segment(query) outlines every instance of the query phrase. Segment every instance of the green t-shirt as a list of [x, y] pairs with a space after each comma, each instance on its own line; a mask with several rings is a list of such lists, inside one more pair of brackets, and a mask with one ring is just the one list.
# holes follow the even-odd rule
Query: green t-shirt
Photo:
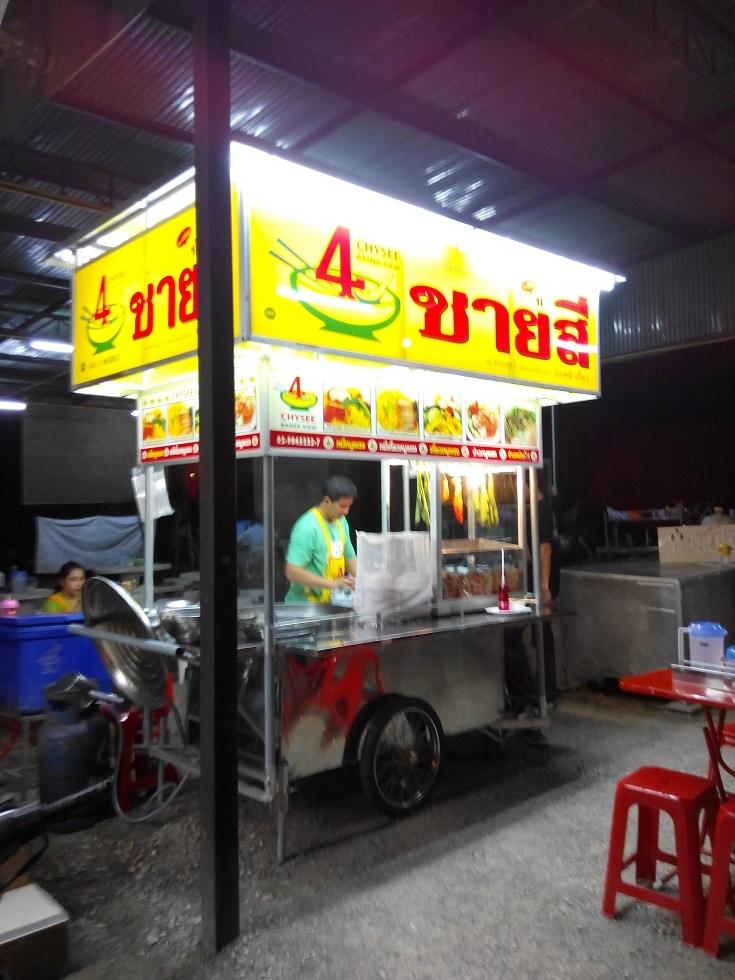
[[[291, 532], [286, 557], [286, 562], [304, 569], [321, 577], [326, 575], [328, 555], [327, 546], [321, 524], [313, 510], [309, 510], [296, 521]], [[346, 560], [355, 558], [356, 554], [351, 542], [349, 528], [346, 518], [342, 517], [338, 521], [325, 522], [331, 540], [340, 539], [340, 523], [344, 537], [344, 556]], [[297, 583], [291, 583], [285, 598], [286, 602], [307, 602], [310, 590]]]

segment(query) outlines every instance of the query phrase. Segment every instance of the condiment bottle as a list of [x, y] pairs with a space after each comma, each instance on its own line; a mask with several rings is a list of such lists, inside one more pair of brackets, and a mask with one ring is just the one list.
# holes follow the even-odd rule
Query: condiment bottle
[[18, 612], [19, 606], [18, 600], [10, 596], [0, 601], [0, 615], [5, 616], [16, 616]]

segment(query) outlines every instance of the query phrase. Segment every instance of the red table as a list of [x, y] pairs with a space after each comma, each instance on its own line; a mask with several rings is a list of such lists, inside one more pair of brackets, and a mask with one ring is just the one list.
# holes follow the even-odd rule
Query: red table
[[703, 708], [706, 724], [703, 730], [711, 765], [710, 774], [715, 779], [721, 800], [728, 798], [722, 783], [721, 770], [735, 777], [735, 771], [724, 762], [721, 751], [723, 744], [735, 745], [735, 730], [729, 732], [725, 724], [727, 710], [735, 710], [735, 674], [732, 678], [719, 674], [692, 671], [675, 667], [620, 678], [619, 684], [621, 689], [631, 693], [697, 704]]

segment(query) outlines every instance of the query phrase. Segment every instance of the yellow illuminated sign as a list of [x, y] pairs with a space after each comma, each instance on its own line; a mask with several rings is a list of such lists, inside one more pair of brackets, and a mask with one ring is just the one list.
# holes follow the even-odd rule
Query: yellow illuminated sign
[[[193, 353], [198, 349], [196, 226], [196, 208], [191, 207], [79, 269], [74, 276], [72, 387], [79, 387]], [[240, 322], [238, 276], [239, 260], [239, 239], [236, 200], [233, 192], [233, 287], [234, 336], [239, 334]]]
[[256, 339], [474, 375], [587, 392], [599, 391], [596, 310], [599, 291], [567, 272], [562, 285], [553, 271], [544, 272], [532, 257], [526, 262], [506, 263], [489, 261], [487, 246], [451, 246], [445, 241], [424, 241], [412, 250], [391, 239], [380, 240], [362, 233], [358, 222], [326, 226], [255, 204], [250, 214], [251, 336]]

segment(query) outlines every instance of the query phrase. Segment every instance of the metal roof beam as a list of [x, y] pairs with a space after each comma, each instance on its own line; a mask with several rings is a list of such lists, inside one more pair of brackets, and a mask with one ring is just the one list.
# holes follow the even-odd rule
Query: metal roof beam
[[695, 0], [600, 0], [602, 5], [614, 11], [617, 16], [638, 29], [642, 29], [656, 40], [659, 47], [680, 59], [688, 68], [710, 77], [727, 77], [735, 71], [735, 33], [714, 14]]
[[109, 209], [132, 193], [135, 188], [143, 186], [144, 182], [83, 162], [6, 142], [0, 142], [0, 174], [10, 182], [19, 183], [28, 180], [40, 181], [57, 186], [65, 197], [66, 190], [74, 190], [91, 195]]
[[[0, 364], [4, 361], [8, 361], [19, 364], [37, 365], [42, 368], [58, 367], [66, 365], [64, 373], [69, 373], [69, 363], [58, 358], [54, 358], [40, 355], [38, 357], [24, 354], [15, 354], [0, 350]], [[7, 337], [0, 331], [0, 342], [5, 339], [15, 339], [17, 338]]]
[[0, 180], [0, 189], [12, 193], [80, 208], [106, 214], [111, 210], [107, 205], [53, 192], [31, 187], [17, 182]]
[[0, 211], [0, 232], [58, 243], [66, 240], [79, 231], [75, 228], [46, 221], [36, 220], [6, 211]]
[[68, 294], [70, 290], [70, 284], [68, 280], [26, 273], [19, 270], [13, 270], [5, 268], [0, 268], [0, 281], [5, 280], [31, 286], [37, 286], [50, 289], [57, 289], [65, 291]]
[[[28, 329], [43, 320], [49, 319], [54, 317], [58, 310], [68, 305], [70, 300], [67, 296], [50, 304], [43, 309], [27, 317], [22, 323], [15, 327], [10, 331], [3, 331], [0, 335], [4, 337], [12, 336], [20, 338], [25, 336]], [[69, 320], [67, 315], [66, 321], [68, 324]], [[52, 339], [65, 339], [60, 337]]]

